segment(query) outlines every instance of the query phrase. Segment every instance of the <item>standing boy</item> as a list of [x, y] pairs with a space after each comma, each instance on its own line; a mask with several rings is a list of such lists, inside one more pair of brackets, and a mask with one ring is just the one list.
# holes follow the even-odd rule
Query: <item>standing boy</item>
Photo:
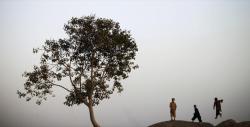
[[176, 110], [177, 106], [175, 102], [175, 98], [172, 98], [172, 103], [171, 101], [169, 106], [170, 108], [170, 114], [171, 120], [175, 120], [176, 116]]

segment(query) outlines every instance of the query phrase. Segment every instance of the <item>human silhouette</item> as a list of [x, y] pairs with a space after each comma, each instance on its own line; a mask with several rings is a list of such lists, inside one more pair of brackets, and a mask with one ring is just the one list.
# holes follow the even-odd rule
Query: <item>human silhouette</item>
[[171, 120], [175, 120], [176, 116], [176, 110], [177, 106], [175, 102], [175, 98], [172, 98], [172, 103], [171, 101], [169, 106], [170, 108], [170, 114]]
[[219, 114], [221, 118], [222, 117], [222, 113], [221, 104], [223, 101], [223, 99], [219, 100], [217, 99], [219, 98], [215, 97], [214, 102], [213, 110], [214, 109], [216, 109], [216, 116], [215, 118], [216, 120]]
[[194, 114], [192, 118], [192, 122], [194, 122], [195, 119], [198, 118], [199, 122], [202, 122], [200, 114], [198, 109], [196, 105], [194, 105]]

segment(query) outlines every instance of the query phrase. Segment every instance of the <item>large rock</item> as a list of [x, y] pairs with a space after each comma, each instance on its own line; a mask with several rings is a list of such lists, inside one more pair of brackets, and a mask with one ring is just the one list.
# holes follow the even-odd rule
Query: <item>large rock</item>
[[248, 121], [237, 123], [233, 120], [231, 119], [224, 121], [217, 125], [216, 127], [250, 127], [250, 121]]
[[237, 123], [233, 120], [231, 119], [224, 121], [217, 125], [216, 127], [232, 127], [236, 126]]
[[235, 127], [250, 127], [250, 121], [247, 121], [243, 122], [237, 123]]
[[[212, 124], [208, 123], [202, 123], [204, 122], [200, 123], [194, 122], [182, 121], [176, 120], [178, 121], [169, 121], [161, 122], [148, 126], [151, 127], [214, 127]], [[231, 119], [224, 121], [219, 124], [216, 126], [215, 127], [250, 127], [250, 121], [248, 121], [237, 123], [233, 120]]]
[[167, 121], [154, 124], [149, 126], [150, 127], [214, 127], [212, 124], [208, 123], [202, 123], [192, 122], [182, 121], [176, 120], [178, 121]]

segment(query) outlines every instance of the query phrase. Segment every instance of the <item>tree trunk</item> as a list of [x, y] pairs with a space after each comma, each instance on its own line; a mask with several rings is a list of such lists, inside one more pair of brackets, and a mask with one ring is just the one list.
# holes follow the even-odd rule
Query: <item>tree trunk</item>
[[91, 84], [92, 86], [88, 97], [89, 101], [88, 107], [90, 115], [90, 119], [92, 123], [93, 127], [100, 127], [100, 126], [95, 119], [93, 108], [93, 102], [92, 98], [93, 90], [93, 63], [94, 53], [92, 53], [91, 60]]
[[89, 103], [88, 107], [90, 115], [90, 119], [92, 123], [93, 127], [100, 127], [100, 126], [95, 119], [93, 108], [92, 103]]

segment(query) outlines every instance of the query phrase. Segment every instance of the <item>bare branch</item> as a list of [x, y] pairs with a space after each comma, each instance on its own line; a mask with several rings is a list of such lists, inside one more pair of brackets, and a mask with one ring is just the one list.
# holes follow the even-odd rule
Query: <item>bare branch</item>
[[57, 86], [60, 87], [69, 92], [73, 92], [71, 91], [65, 87], [57, 84], [52, 83], [53, 86]]
[[50, 81], [49, 82], [52, 86], [56, 86], [60, 87], [69, 92], [73, 92], [72, 91], [65, 87], [61, 85], [56, 84]]

